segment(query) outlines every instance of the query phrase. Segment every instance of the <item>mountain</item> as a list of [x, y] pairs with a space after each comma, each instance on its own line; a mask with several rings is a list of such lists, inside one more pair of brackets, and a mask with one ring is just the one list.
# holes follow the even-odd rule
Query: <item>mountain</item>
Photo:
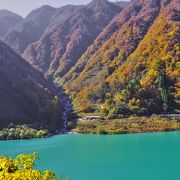
[[63, 76], [64, 74], [68, 72], [71, 67], [74, 66], [77, 61], [90, 44], [92, 44], [94, 40], [99, 34], [102, 30], [112, 19], [112, 18], [122, 10], [122, 7], [118, 4], [109, 2], [105, 0], [94, 0], [87, 5], [71, 6], [66, 6], [57, 13], [56, 17], [50, 24], [47, 29], [42, 36], [37, 42], [30, 44], [23, 54], [23, 57], [28, 60], [28, 62], [34, 66], [34, 67], [47, 75]]
[[180, 5], [178, 0], [133, 0], [124, 8], [122, 12], [117, 15], [96, 39], [81, 57], [76, 64], [64, 77], [61, 81], [67, 91], [74, 99], [74, 106], [83, 112], [93, 112], [97, 109], [104, 114], [113, 117], [119, 114], [136, 114], [141, 115], [148, 114], [173, 112], [178, 107], [179, 89], [178, 79], [179, 75], [178, 63], [180, 52], [180, 41], [179, 37], [180, 13], [179, 15]]
[[0, 36], [1, 38], [13, 27], [21, 21], [24, 19], [20, 16], [7, 10], [0, 10], [0, 22], [1, 26], [0, 31]]
[[120, 6], [120, 7], [125, 8], [125, 6], [130, 2], [126, 1], [116, 1], [115, 3]]
[[0, 104], [0, 128], [6, 127], [11, 123], [20, 125], [21, 124], [29, 124], [34, 127], [39, 128], [46, 128], [50, 130], [54, 130], [58, 128], [61, 128], [63, 123], [61, 115], [62, 107], [59, 100], [56, 96], [56, 94], [53, 88], [43, 77], [40, 72], [37, 71], [33, 68], [23, 59], [17, 54], [9, 47], [0, 41], [0, 95], [1, 99]]
[[22, 21], [12, 28], [10, 30], [3, 38], [4, 41], [15, 50], [19, 53], [23, 53], [26, 48], [29, 44], [34, 42], [38, 40], [41, 36], [51, 21], [51, 20], [56, 13], [56, 9], [47, 5], [40, 8], [34, 10]]

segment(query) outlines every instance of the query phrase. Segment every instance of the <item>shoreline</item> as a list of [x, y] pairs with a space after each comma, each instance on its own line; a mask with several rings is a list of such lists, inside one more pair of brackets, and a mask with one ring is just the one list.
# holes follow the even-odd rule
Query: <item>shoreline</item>
[[[165, 133], [176, 132], [180, 132], [180, 129], [176, 129], [178, 130], [174, 130], [162, 131], [148, 131], [144, 132], [146, 131], [142, 132], [136, 132], [132, 133], [134, 132], [128, 133], [122, 133], [116, 134], [118, 133], [106, 134], [102, 134], [98, 133], [100, 134], [94, 133], [75, 133], [78, 135], [100, 135], [104, 136], [109, 135], [107, 136], [116, 135], [127, 135], [140, 134], [144, 134], [159, 133]], [[68, 135], [70, 134], [66, 134], [64, 135]], [[71, 134], [74, 135], [76, 134]]]
[[161, 118], [163, 117], [153, 116], [148, 117], [146, 116], [139, 117], [131, 116], [133, 117], [119, 119], [109, 120], [105, 120], [101, 121], [97, 120], [93, 120], [79, 121], [77, 124], [76, 132], [83, 134], [126, 134], [143, 133], [158, 132], [179, 131], [180, 129], [180, 121], [177, 119]]
[[95, 133], [79, 133], [75, 132], [77, 133], [71, 132], [71, 131], [66, 133], [60, 134], [53, 134], [49, 136], [40, 138], [36, 138], [24, 139], [1, 139], [0, 142], [3, 141], [16, 141], [20, 140], [18, 141], [28, 140], [26, 141], [37, 139], [46, 139], [51, 138], [56, 136], [69, 135], [100, 135], [105, 136], [109, 135], [107, 136], [120, 135], [127, 135], [140, 134], [144, 134], [159, 133], [167, 133], [176, 132], [180, 132], [180, 129], [175, 129], [177, 130], [160, 131], [151, 131], [137, 132], [123, 133], [119, 133], [105, 134], [97, 133], [99, 134]]
[[20, 135], [16, 136], [19, 138], [15, 138], [11, 137], [8, 139], [6, 136], [4, 139], [1, 137], [0, 141], [17, 140], [24, 140], [39, 139], [43, 139], [52, 137], [58, 135], [65, 135], [86, 134], [114, 135], [133, 134], [150, 133], [163, 132], [167, 132], [180, 131], [180, 123], [179, 119], [164, 118], [162, 117], [156, 116], [152, 116], [148, 117], [148, 116], [137, 117], [133, 116], [133, 117], [119, 119], [105, 120], [90, 120], [78, 121], [77, 124], [76, 128], [68, 131], [63, 130], [58, 132], [58, 130], [45, 134], [40, 137], [32, 136], [32, 135], [26, 138], [20, 138]]
[[157, 131], [137, 132], [131, 133], [133, 132], [129, 133], [122, 133], [116, 134], [118, 133], [110, 134], [102, 134], [98, 133], [100, 134], [94, 133], [71, 133], [71, 132], [60, 134], [54, 134], [50, 136], [46, 137], [39, 138], [23, 139], [4, 139], [0, 140], [0, 142], [3, 141], [19, 141], [17, 140], [22, 141], [26, 140], [28, 141], [38, 139], [45, 139], [52, 138], [56, 136], [69, 135], [99, 135], [106, 136], [121, 135], [129, 135], [142, 134], [146, 134], [161, 133], [167, 133], [176, 132], [180, 132], [180, 129], [176, 129], [178, 130], [161, 131]]

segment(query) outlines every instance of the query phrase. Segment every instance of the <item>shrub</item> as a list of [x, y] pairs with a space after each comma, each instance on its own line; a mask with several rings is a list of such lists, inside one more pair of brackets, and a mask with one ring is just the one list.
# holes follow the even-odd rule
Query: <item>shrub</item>
[[42, 138], [46, 136], [47, 136], [48, 132], [48, 130], [37, 130], [29, 127], [25, 125], [16, 125], [18, 126], [14, 126], [10, 128], [6, 128], [0, 131], [0, 140], [18, 139], [25, 139], [38, 138]]
[[38, 154], [36, 153], [32, 153], [34, 154], [23, 154], [19, 155], [14, 159], [13, 159], [10, 157], [0, 157], [0, 179], [5, 180], [3, 179], [12, 180], [10, 179], [17, 180], [24, 180], [25, 178], [31, 180], [36, 180], [34, 179], [41, 180], [57, 180], [57, 178], [53, 172], [48, 170], [43, 171], [37, 170], [33, 170], [33, 168], [35, 165], [35, 161], [38, 157]]

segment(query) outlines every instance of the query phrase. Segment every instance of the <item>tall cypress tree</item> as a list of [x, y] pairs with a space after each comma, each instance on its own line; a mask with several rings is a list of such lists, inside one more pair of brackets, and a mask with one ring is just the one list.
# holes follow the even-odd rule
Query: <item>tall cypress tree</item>
[[170, 108], [171, 102], [170, 104], [171, 100], [171, 96], [169, 90], [169, 86], [168, 77], [167, 79], [166, 73], [164, 69], [163, 69], [159, 72], [158, 79], [158, 83], [160, 90], [161, 100], [162, 98], [164, 112], [168, 112], [166, 111]]
[[168, 85], [166, 84], [167, 82], [166, 74], [164, 70], [161, 70], [159, 73], [158, 80], [160, 89], [161, 88], [164, 88]]

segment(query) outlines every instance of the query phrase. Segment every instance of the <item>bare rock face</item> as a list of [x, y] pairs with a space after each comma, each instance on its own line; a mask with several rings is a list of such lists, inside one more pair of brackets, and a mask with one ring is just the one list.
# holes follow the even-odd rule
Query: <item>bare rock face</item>
[[12, 28], [17, 24], [23, 20], [24, 19], [20, 16], [14, 13], [7, 10], [0, 10], [0, 35], [1, 38]]
[[105, 0], [95, 0], [90, 3], [86, 5], [74, 6], [66, 6], [59, 9], [57, 14], [53, 21], [49, 25], [44, 33], [38, 41], [29, 45], [27, 49], [24, 51], [23, 56], [25, 59], [37, 69], [44, 73], [46, 75], [53, 75], [61, 77], [69, 71], [71, 67], [73, 67], [86, 49], [95, 39], [103, 29], [112, 19], [116, 15], [123, 9], [119, 4], [109, 2]]
[[23, 59], [9, 47], [0, 41], [0, 95], [1, 99], [0, 104], [0, 128], [7, 127], [10, 123], [17, 124], [29, 124], [37, 128], [46, 128], [50, 130], [55, 130], [58, 123], [60, 129], [61, 124], [64, 125], [61, 119], [62, 115], [61, 110], [61, 105], [59, 100], [55, 98], [55, 92], [53, 87], [44, 79], [42, 74], [36, 70], [31, 66]]

